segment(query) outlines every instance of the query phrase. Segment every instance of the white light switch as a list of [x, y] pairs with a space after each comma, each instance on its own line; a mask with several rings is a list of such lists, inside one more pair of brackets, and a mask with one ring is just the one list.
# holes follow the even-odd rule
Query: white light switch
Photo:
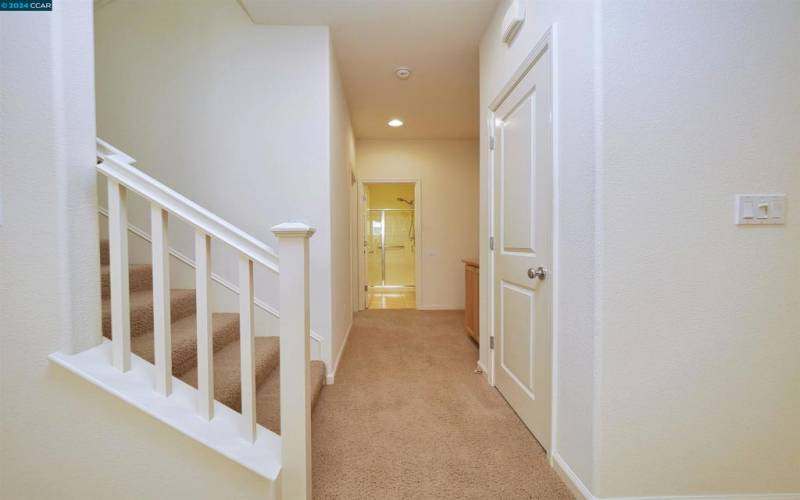
[[768, 194], [760, 195], [757, 194], [753, 195], [736, 195], [736, 204], [735, 223], [738, 225], [753, 224], [757, 225], [770, 224], [783, 224], [785, 215], [786, 199], [785, 194]]
[[742, 218], [747, 219], [754, 219], [753, 203], [749, 201], [744, 201], [746, 202], [742, 202]]

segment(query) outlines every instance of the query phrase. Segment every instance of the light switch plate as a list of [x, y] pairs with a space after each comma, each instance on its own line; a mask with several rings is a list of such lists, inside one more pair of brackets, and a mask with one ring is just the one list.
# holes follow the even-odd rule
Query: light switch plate
[[736, 198], [735, 224], [740, 225], [767, 225], [784, 224], [785, 220], [786, 206], [786, 194], [738, 194]]

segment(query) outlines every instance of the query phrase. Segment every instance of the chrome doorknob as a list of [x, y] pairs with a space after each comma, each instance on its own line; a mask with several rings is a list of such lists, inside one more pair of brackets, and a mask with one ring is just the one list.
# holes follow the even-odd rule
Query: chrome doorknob
[[532, 279], [538, 278], [540, 280], [545, 280], [547, 276], [548, 272], [541, 266], [535, 269], [529, 268], [527, 272], [529, 278]]

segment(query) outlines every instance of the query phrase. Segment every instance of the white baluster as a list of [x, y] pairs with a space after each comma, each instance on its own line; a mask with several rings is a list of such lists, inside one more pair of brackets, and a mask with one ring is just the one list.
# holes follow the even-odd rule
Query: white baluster
[[168, 243], [168, 212], [157, 205], [153, 203], [151, 207], [152, 259], [153, 287], [155, 378], [156, 391], [165, 396], [170, 396], [172, 389], [171, 329], [169, 252]]
[[283, 498], [298, 499], [311, 499], [310, 394], [309, 390], [310, 364], [309, 267], [309, 239], [315, 230], [303, 223], [285, 223], [271, 228], [279, 241], [280, 275], [280, 388], [282, 459], [281, 481]]
[[109, 177], [108, 184], [109, 236], [111, 323], [112, 337], [112, 363], [114, 367], [124, 372], [130, 370], [130, 323], [129, 278], [127, 223], [127, 189]]
[[253, 261], [244, 254], [240, 254], [239, 261], [239, 294], [241, 365], [241, 393], [242, 433], [243, 437], [250, 442], [254, 442], [256, 437], [256, 398], [254, 320], [254, 296], [253, 273]]
[[197, 350], [198, 414], [208, 420], [212, 419], [214, 414], [214, 386], [213, 347], [210, 300], [211, 248], [211, 237], [199, 229], [195, 230], [196, 287]]

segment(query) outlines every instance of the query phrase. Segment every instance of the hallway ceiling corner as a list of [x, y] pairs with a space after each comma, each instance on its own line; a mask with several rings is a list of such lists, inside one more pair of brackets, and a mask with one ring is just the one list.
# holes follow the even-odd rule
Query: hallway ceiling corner
[[[479, 129], [479, 89], [478, 50], [480, 39], [500, 0], [238, 0], [255, 24], [274, 25], [329, 25], [356, 138], [362, 139], [454, 139], [477, 138]], [[399, 80], [394, 73], [399, 66], [412, 69], [411, 78]], [[403, 120], [404, 127], [390, 128], [386, 122], [394, 117]]]

